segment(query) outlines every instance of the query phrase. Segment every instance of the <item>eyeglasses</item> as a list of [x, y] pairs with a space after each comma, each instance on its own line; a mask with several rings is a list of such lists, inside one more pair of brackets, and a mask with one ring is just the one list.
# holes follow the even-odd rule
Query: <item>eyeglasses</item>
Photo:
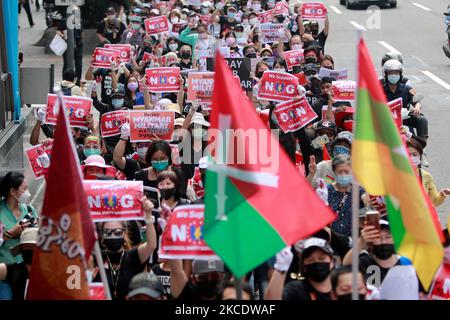
[[103, 236], [108, 238], [113, 236], [116, 237], [123, 237], [124, 233], [124, 229], [120, 228], [115, 228], [117, 229], [104, 229], [103, 232]]

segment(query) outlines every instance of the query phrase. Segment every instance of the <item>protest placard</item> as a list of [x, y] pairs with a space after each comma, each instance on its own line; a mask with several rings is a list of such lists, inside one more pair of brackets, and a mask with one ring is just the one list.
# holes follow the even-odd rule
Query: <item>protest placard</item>
[[120, 63], [120, 58], [121, 54], [119, 50], [104, 48], [100, 48], [96, 47], [93, 54], [93, 58], [92, 67], [95, 68], [104, 68], [108, 69], [111, 67], [111, 63], [115, 61], [117, 65]]
[[[250, 77], [251, 69], [251, 60], [248, 58], [226, 58], [225, 61], [229, 67], [233, 74], [233, 76], [238, 77], [241, 87], [246, 91], [251, 91], [253, 87], [252, 82]], [[214, 58], [207, 58], [207, 69], [210, 71], [214, 71]]]
[[129, 123], [129, 111], [123, 110], [115, 111], [106, 113], [101, 116], [101, 134], [103, 138], [119, 135], [121, 130], [121, 126], [125, 123]]
[[167, 16], [159, 16], [150, 18], [144, 20], [145, 30], [148, 35], [161, 33], [169, 30], [169, 25], [168, 21]]
[[121, 62], [126, 62], [126, 63], [130, 62], [131, 56], [131, 45], [129, 44], [105, 44], [104, 48], [112, 49], [117, 50], [120, 52], [120, 58]]
[[291, 100], [298, 96], [298, 78], [290, 74], [281, 72], [273, 71], [265, 71], [259, 83], [258, 98], [259, 99], [282, 102]]
[[36, 179], [39, 179], [43, 177], [47, 174], [50, 165], [51, 155], [53, 144], [52, 140], [51, 143], [41, 144], [25, 149], [25, 152], [31, 168]]
[[288, 42], [288, 38], [285, 31], [285, 24], [267, 22], [269, 23], [261, 23], [260, 26], [260, 30], [262, 38], [261, 41], [267, 43], [271, 43], [280, 41], [284, 42]]
[[148, 88], [150, 92], [158, 93], [163, 92], [179, 92], [180, 88], [180, 67], [159, 67], [157, 68], [148, 68], [145, 70]]
[[146, 111], [136, 110], [132, 110], [130, 113], [130, 142], [147, 142], [151, 140], [155, 140], [157, 138], [163, 140], [172, 141], [172, 138], [174, 129], [175, 111], [160, 111], [150, 110]]
[[204, 213], [204, 205], [186, 205], [176, 207], [171, 214], [167, 222], [167, 224], [161, 237], [161, 246], [158, 254], [160, 258], [169, 259], [187, 259], [208, 260], [217, 258], [213, 251], [207, 246], [203, 237]]
[[257, 14], [257, 19], [259, 20], [260, 24], [268, 23], [272, 21], [272, 10], [266, 10], [268, 11], [261, 12]]
[[[72, 127], [78, 127], [87, 128], [88, 125], [87, 120], [87, 116], [91, 113], [92, 107], [92, 99], [86, 97], [76, 96], [63, 96], [63, 101], [65, 105], [69, 118], [69, 122]], [[57, 120], [58, 106], [58, 97], [54, 94], [48, 94], [47, 99], [46, 118], [45, 123], [52, 125], [56, 125]]]
[[326, 77], [330, 77], [337, 81], [340, 80], [347, 80], [348, 76], [348, 71], [347, 69], [333, 70], [326, 68], [321, 67], [319, 71], [319, 77], [321, 78]]
[[289, 14], [289, 5], [284, 1], [279, 1], [281, 2], [277, 2], [274, 8], [270, 10], [273, 16], [282, 15], [282, 14], [288, 16]]
[[388, 102], [388, 106], [390, 109], [393, 117], [396, 124], [399, 129], [401, 128], [403, 124], [402, 117], [401, 113], [403, 105], [403, 101], [402, 98], [399, 98]]
[[296, 131], [305, 126], [312, 121], [318, 117], [317, 115], [307, 101], [305, 97], [302, 98], [281, 103], [276, 106], [273, 113], [277, 120], [279, 126], [284, 133]]
[[355, 98], [356, 86], [356, 82], [355, 81], [347, 80], [341, 80], [332, 82], [333, 98], [336, 101], [345, 101], [354, 100]]
[[83, 180], [83, 187], [85, 191], [93, 222], [131, 220], [143, 220], [144, 216], [141, 199], [143, 198], [143, 181], [126, 181], [104, 180]]
[[186, 23], [173, 23], [172, 26], [171, 31], [173, 36], [178, 36], [182, 27], [186, 25]]
[[304, 59], [304, 51], [303, 49], [299, 49], [297, 50], [293, 50], [284, 52], [285, 59], [288, 70], [291, 71], [294, 65], [295, 66], [300, 66], [302, 63]]
[[323, 3], [319, 2], [304, 2], [302, 6], [301, 13], [302, 19], [311, 20], [323, 20], [326, 18], [327, 14], [327, 9], [325, 5]]
[[212, 105], [212, 97], [214, 85], [214, 72], [192, 72], [188, 74], [188, 78], [187, 82], [188, 84], [188, 88], [187, 101], [191, 102], [197, 99], [201, 103], [207, 105]]
[[106, 298], [105, 289], [103, 283], [99, 282], [93, 282], [89, 283], [89, 300], [106, 300]]
[[147, 52], [146, 51], [143, 55], [142, 61], [150, 61], [154, 63], [158, 63], [158, 57], [154, 55]]
[[443, 263], [440, 268], [436, 274], [435, 279], [429, 294], [430, 298], [434, 300], [450, 300], [450, 264]]

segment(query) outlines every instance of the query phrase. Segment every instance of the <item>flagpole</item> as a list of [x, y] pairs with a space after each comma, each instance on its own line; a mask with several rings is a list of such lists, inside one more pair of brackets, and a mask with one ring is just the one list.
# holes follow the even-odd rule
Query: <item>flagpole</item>
[[106, 298], [108, 300], [112, 300], [111, 294], [106, 274], [104, 267], [104, 264], [99, 245], [98, 240], [95, 241], [94, 250], [97, 263], [99, 269], [100, 277], [104, 286]]
[[[352, 300], [358, 300], [358, 284], [359, 262], [359, 250], [358, 246], [359, 230], [359, 205], [360, 201], [359, 196], [359, 191], [360, 185], [353, 174], [352, 189], [352, 255]], [[359, 71], [358, 73], [359, 63], [359, 43], [362, 37], [363, 28], [357, 28], [357, 33], [356, 68], [357, 76], [356, 83], [357, 87], [356, 96], [356, 103], [358, 103]], [[355, 122], [353, 127], [356, 131], [356, 123], [358, 108], [356, 105], [354, 119]]]
[[242, 279], [238, 277], [235, 276], [235, 281], [236, 299], [239, 300], [243, 300], [242, 295], [242, 287], [243, 287], [242, 283]]

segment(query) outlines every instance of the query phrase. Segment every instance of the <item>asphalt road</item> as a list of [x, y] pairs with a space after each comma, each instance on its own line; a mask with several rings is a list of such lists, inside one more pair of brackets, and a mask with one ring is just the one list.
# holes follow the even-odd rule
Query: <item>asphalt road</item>
[[[417, 92], [424, 95], [422, 102], [423, 110], [429, 121], [429, 136], [428, 145], [425, 150], [430, 167], [425, 169], [432, 174], [439, 189], [450, 186], [450, 127], [450, 60], [444, 54], [442, 47], [446, 37], [443, 13], [449, 3], [449, 0], [398, 0], [398, 7], [394, 9], [382, 9], [378, 12], [365, 8], [350, 10], [339, 4], [339, 0], [323, 0], [329, 9], [330, 33], [325, 47], [327, 53], [332, 55], [335, 60], [335, 69], [348, 68], [351, 79], [355, 79], [356, 35], [356, 24], [365, 28], [364, 37], [370, 51], [376, 67], [381, 77], [381, 58], [385, 52], [395, 50], [401, 53], [404, 58], [405, 74], [412, 82]], [[442, 224], [447, 224], [450, 210], [450, 198], [445, 203], [437, 208]], [[377, 20], [375, 14], [379, 17], [379, 24], [373, 23]]]

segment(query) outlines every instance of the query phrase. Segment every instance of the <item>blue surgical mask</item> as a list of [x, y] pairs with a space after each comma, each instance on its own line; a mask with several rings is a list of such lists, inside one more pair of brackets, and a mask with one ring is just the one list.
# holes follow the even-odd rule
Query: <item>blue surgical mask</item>
[[399, 75], [393, 74], [395, 75], [388, 75], [388, 79], [389, 83], [393, 84], [393, 85], [397, 84], [400, 80], [400, 75]]
[[336, 183], [340, 185], [345, 187], [350, 185], [352, 182], [352, 175], [336, 175], [336, 180], [335, 178]]
[[227, 14], [228, 18], [233, 19], [235, 19], [236, 15], [236, 13], [234, 12], [228, 12]]
[[168, 160], [162, 160], [158, 161], [151, 161], [152, 167], [158, 172], [160, 172], [166, 170], [169, 164]]
[[114, 108], [117, 109], [122, 107], [124, 103], [124, 99], [123, 98], [121, 99], [111, 99], [111, 103]]
[[343, 155], [350, 155], [350, 149], [344, 146], [335, 146], [333, 152], [333, 156], [335, 157], [342, 154]]
[[88, 157], [92, 155], [100, 155], [100, 149], [91, 148], [87, 148], [83, 150], [84, 155], [87, 157]]

